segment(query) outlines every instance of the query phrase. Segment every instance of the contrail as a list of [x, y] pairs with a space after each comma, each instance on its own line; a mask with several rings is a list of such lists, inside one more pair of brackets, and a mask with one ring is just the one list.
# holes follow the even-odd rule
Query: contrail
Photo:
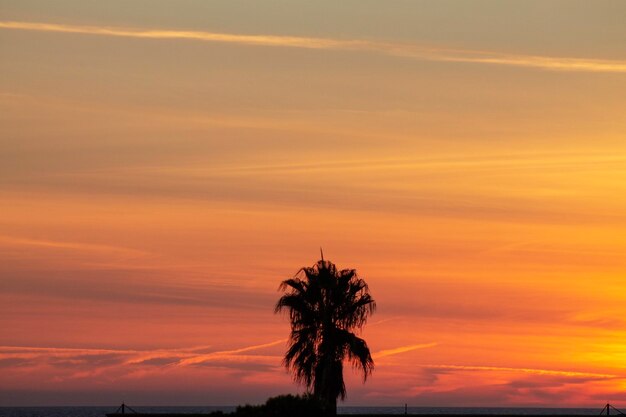
[[26, 246], [57, 249], [63, 249], [89, 251], [99, 251], [119, 253], [125, 253], [131, 255], [144, 255], [148, 254], [147, 252], [135, 249], [125, 247], [76, 242], [58, 241], [24, 238], [2, 235], [0, 235], [0, 245], [9, 244], [7, 245]]
[[399, 354], [412, 351], [418, 349], [422, 349], [437, 346], [437, 343], [433, 342], [434, 343], [417, 344], [413, 345], [403, 346], [396, 348], [385, 350], [383, 350], [373, 354], [373, 357], [376, 359]]
[[426, 61], [484, 64], [539, 69], [544, 70], [613, 73], [626, 73], [626, 60], [613, 60], [546, 56], [502, 53], [498, 52], [422, 46], [410, 43], [290, 36], [266, 35], [250, 35], [196, 31], [170, 30], [72, 25], [36, 22], [0, 21], [0, 29], [9, 29], [108, 36], [153, 39], [171, 39], [190, 40], [256, 46], [347, 51], [360, 51]]
[[69, 358], [80, 357], [83, 361], [86, 357], [107, 354], [114, 354], [124, 359], [118, 363], [135, 364], [140, 364], [146, 360], [158, 358], [172, 358], [175, 365], [192, 365], [219, 359], [234, 360], [239, 359], [246, 360], [255, 359], [267, 361], [269, 357], [273, 363], [280, 363], [280, 358], [265, 356], [253, 356], [239, 355], [242, 353], [274, 346], [285, 343], [288, 339], [281, 339], [272, 342], [242, 347], [230, 350], [217, 351], [208, 353], [198, 353], [198, 351], [210, 348], [210, 345], [181, 348], [144, 350], [124, 349], [65, 348], [16, 346], [0, 346], [0, 360], [10, 358], [23, 358], [60, 357]]
[[250, 351], [274, 346], [283, 343], [287, 342], [287, 339], [282, 339], [271, 342], [257, 345], [248, 346], [232, 350], [212, 352], [207, 354], [197, 355], [180, 361], [179, 365], [189, 365], [196, 364], [208, 361], [212, 359], [223, 357], [227, 357]]
[[622, 378], [619, 375], [583, 372], [577, 371], [553, 370], [529, 368], [499, 367], [495, 366], [479, 366], [457, 365], [420, 365], [425, 368], [438, 369], [458, 370], [479, 371], [513, 372], [515, 372], [542, 375], [561, 376], [570, 377], [582, 377], [605, 378]]

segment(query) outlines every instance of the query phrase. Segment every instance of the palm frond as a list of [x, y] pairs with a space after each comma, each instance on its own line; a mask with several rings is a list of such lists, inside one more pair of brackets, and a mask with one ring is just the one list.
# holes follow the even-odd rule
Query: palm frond
[[371, 296], [366, 282], [360, 278], [354, 269], [337, 270], [335, 264], [326, 260], [320, 260], [314, 266], [301, 268], [293, 278], [282, 281], [279, 289], [285, 292], [279, 299], [274, 308], [275, 313], [288, 312], [292, 328], [283, 363], [293, 374], [295, 380], [313, 391], [314, 395], [330, 404], [335, 404], [337, 398], [345, 399], [346, 389], [343, 377], [343, 361], [348, 360], [354, 368], [361, 371], [365, 380], [373, 371], [374, 363], [366, 342], [352, 332], [361, 329], [370, 315], [374, 313], [376, 304]]

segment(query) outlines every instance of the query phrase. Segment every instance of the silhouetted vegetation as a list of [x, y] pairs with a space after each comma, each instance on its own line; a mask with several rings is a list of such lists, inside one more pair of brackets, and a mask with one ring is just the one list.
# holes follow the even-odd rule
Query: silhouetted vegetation
[[317, 417], [323, 415], [323, 409], [321, 404], [314, 396], [306, 394], [301, 396], [288, 394], [270, 398], [262, 405], [252, 405], [238, 406], [233, 416], [240, 417]]
[[323, 256], [313, 267], [303, 267], [295, 277], [282, 282], [280, 289], [286, 292], [276, 304], [275, 312], [288, 311], [291, 324], [291, 329], [289, 346], [284, 358], [284, 365], [293, 372], [295, 380], [305, 385], [322, 405], [326, 413], [336, 414], [337, 398], [345, 399], [346, 391], [343, 375], [343, 360], [349, 360], [355, 368], [363, 371], [364, 381], [372, 371], [374, 363], [365, 340], [356, 336], [352, 331], [361, 329], [375, 309], [375, 303], [370, 294], [366, 282], [358, 277], [355, 269], [338, 270], [332, 262], [323, 260]]

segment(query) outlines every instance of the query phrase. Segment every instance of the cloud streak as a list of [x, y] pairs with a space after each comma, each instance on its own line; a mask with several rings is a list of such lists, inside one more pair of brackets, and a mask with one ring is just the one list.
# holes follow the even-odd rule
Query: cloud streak
[[94, 244], [79, 242], [73, 242], [49, 240], [35, 239], [26, 238], [2, 235], [0, 235], [0, 245], [33, 247], [52, 249], [77, 250], [81, 251], [115, 253], [133, 256], [144, 256], [149, 254], [148, 252], [141, 250], [117, 246]]
[[230, 350], [224, 350], [204, 353], [211, 345], [186, 348], [144, 350], [122, 349], [68, 348], [46, 347], [12, 346], [0, 346], [0, 367], [20, 366], [24, 364], [31, 364], [35, 361], [44, 362], [56, 367], [77, 368], [105, 368], [129, 365], [170, 366], [209, 365], [216, 363], [222, 366], [226, 363], [231, 363], [236, 367], [243, 363], [258, 363], [264, 365], [271, 365], [280, 366], [281, 357], [277, 356], [259, 355], [249, 355], [245, 353], [275, 346], [286, 342], [286, 338], [271, 342], [247, 346]]
[[434, 343], [419, 344], [404, 346], [392, 349], [384, 350], [378, 352], [372, 355], [376, 359], [384, 357], [400, 354], [420, 349], [434, 347], [438, 344], [433, 342]]
[[214, 352], [202, 355], [196, 355], [180, 361], [179, 365], [190, 365], [199, 364], [212, 361], [212, 360], [230, 358], [236, 355], [241, 356], [238, 354], [274, 346], [287, 342], [287, 339], [281, 339], [272, 342], [256, 345], [249, 346], [232, 350]]
[[166, 30], [96, 26], [72, 25], [36, 22], [0, 21], [0, 29], [7, 29], [93, 35], [150, 39], [190, 40], [252, 46], [281, 47], [307, 49], [368, 52], [391, 56], [420, 60], [439, 62], [485, 64], [557, 71], [566, 71], [612, 73], [626, 73], [626, 60], [618, 60], [560, 57], [503, 53], [499, 52], [423, 46], [411, 43], [307, 37], [268, 35], [255, 35], [220, 33], [203, 31]]
[[506, 367], [486, 366], [456, 365], [423, 365], [424, 368], [433, 369], [437, 369], [457, 371], [476, 371], [499, 372], [506, 372], [521, 373], [550, 376], [560, 376], [577, 378], [578, 377], [588, 377], [605, 379], [622, 378], [621, 376], [612, 374], [593, 373], [576, 371], [553, 370], [543, 369]]
[[[271, 342], [246, 346], [234, 349], [206, 352], [211, 345], [186, 348], [144, 350], [124, 349], [65, 348], [49, 347], [11, 346], [0, 346], [0, 361], [7, 361], [4, 366], [11, 366], [15, 364], [11, 361], [29, 361], [43, 359], [54, 365], [73, 366], [87, 366], [146, 365], [171, 366], [210, 365], [214, 363], [222, 364], [226, 362], [240, 363], [255, 362], [262, 364], [273, 364], [279, 367], [282, 356], [257, 354], [249, 355], [249, 352], [262, 350], [286, 343], [287, 339], [280, 339]], [[419, 349], [434, 347], [438, 343], [426, 343], [398, 347], [380, 351], [373, 355], [376, 359], [408, 352]], [[107, 363], [101, 363], [105, 359]]]

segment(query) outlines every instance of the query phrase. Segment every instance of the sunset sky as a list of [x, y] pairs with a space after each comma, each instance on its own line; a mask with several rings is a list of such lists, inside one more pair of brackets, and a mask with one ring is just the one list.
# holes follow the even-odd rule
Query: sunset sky
[[0, 0], [0, 405], [193, 405], [222, 405], [263, 402], [268, 396], [303, 391], [280, 364], [289, 331], [288, 318], [273, 313], [279, 283], [319, 259], [319, 249], [340, 268], [355, 268], [368, 283], [379, 308], [362, 333], [374, 355], [376, 370], [366, 384], [347, 367], [347, 405], [478, 406], [601, 406], [608, 400], [626, 407], [626, 1], [616, 0], [343, 0], [339, 1], [257, 0]]

